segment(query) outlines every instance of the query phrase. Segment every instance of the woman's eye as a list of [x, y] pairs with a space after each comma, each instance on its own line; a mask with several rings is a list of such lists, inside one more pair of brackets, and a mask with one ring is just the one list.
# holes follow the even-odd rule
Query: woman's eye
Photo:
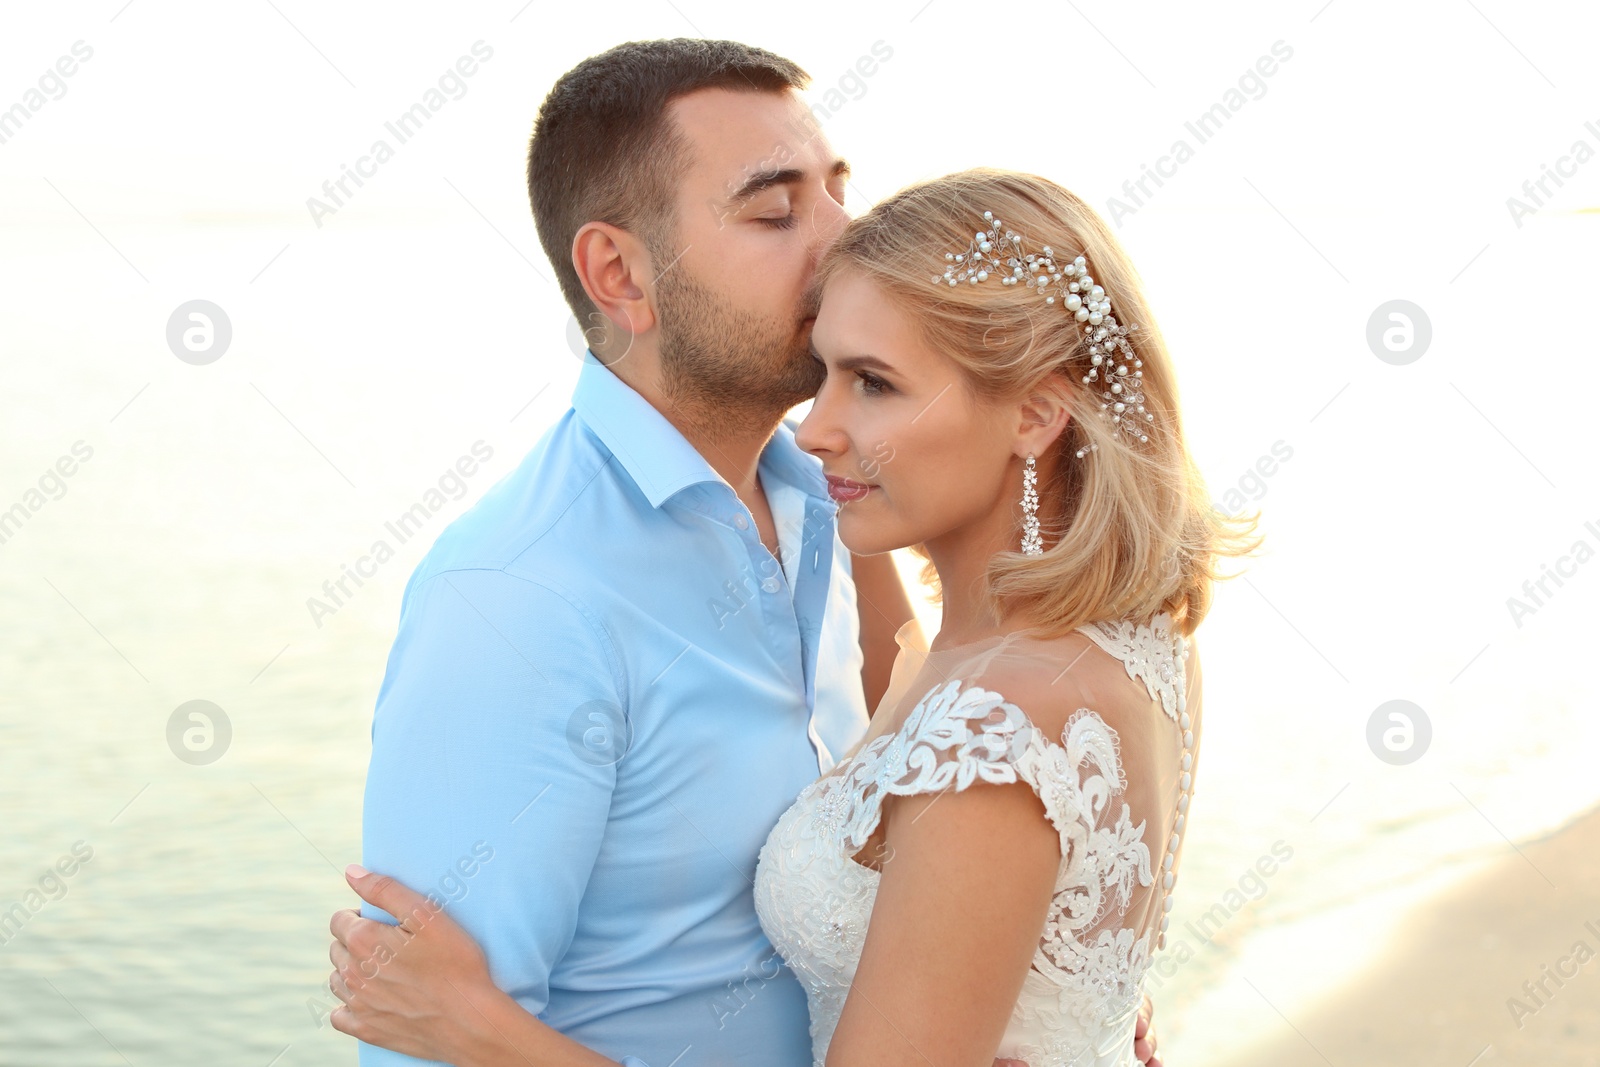
[[754, 220], [770, 227], [785, 229], [793, 228], [797, 221], [797, 217], [792, 213], [782, 218], [778, 219], [759, 218]]
[[868, 395], [881, 395], [886, 392], [890, 391], [890, 386], [882, 379], [865, 371], [858, 371], [858, 376], [863, 384], [863, 391]]

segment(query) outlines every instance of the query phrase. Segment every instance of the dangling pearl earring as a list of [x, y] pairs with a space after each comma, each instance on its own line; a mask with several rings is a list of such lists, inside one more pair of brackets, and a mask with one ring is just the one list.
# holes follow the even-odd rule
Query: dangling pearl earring
[[1037, 512], [1039, 499], [1036, 489], [1036, 471], [1034, 454], [1028, 453], [1023, 473], [1024, 488], [1022, 501], [1023, 515], [1023, 532], [1021, 552], [1026, 555], [1042, 555], [1043, 549]]

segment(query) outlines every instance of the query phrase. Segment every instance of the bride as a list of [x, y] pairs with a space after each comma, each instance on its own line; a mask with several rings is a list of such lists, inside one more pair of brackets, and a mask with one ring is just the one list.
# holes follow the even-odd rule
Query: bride
[[[979, 168], [911, 186], [850, 223], [817, 270], [822, 299], [811, 342], [827, 376], [795, 440], [821, 461], [839, 508], [839, 537], [858, 555], [913, 546], [942, 601], [942, 627], [929, 645], [914, 622], [902, 626], [891, 682], [859, 746], [800, 794], [771, 832], [757, 864], [754, 899], [763, 929], [807, 990], [815, 1064], [925, 1063], [987, 1065], [998, 1056], [1043, 1065], [1132, 1066], [1145, 973], [1164, 944], [1195, 782], [1201, 727], [1200, 666], [1194, 633], [1208, 609], [1219, 559], [1247, 554], [1256, 542], [1247, 526], [1214, 511], [1182, 437], [1173, 367], [1126, 255], [1103, 221], [1077, 196], [1039, 176]], [[418, 1054], [416, 1024], [389, 1031], [382, 986], [402, 980], [387, 970], [338, 1012], [360, 1014], [361, 1039]], [[506, 1063], [606, 1064], [612, 1061], [547, 1030]], [[443, 1033], [469, 1024], [439, 1016], [433, 1054], [453, 1049]], [[543, 1025], [528, 1015], [519, 1036]]]

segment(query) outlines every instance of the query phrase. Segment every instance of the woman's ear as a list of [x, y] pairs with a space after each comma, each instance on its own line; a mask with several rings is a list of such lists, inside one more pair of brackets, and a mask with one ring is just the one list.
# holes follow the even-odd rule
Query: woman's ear
[[1024, 456], [1029, 453], [1043, 456], [1065, 430], [1072, 417], [1069, 388], [1058, 375], [1053, 375], [1035, 387], [1017, 407], [1018, 416], [1015, 449], [1018, 455]]

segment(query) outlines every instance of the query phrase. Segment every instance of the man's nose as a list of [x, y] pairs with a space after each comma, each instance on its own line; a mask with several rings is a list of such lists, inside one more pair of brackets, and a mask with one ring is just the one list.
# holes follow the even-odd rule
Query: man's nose
[[838, 237], [849, 221], [849, 216], [842, 205], [829, 196], [822, 196], [818, 201], [812, 215], [812, 252], [814, 261], [819, 260]]

